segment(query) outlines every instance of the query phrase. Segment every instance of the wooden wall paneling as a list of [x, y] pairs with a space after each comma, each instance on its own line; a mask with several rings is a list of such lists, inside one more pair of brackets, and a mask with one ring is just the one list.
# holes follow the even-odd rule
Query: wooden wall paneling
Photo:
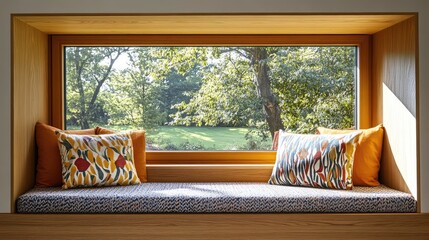
[[417, 126], [416, 67], [416, 16], [375, 34], [373, 38], [373, 72], [372, 99], [373, 97], [372, 121], [373, 125], [383, 123], [386, 129], [383, 147], [382, 160], [380, 174], [381, 181], [385, 184], [396, 189], [412, 193], [417, 200], [418, 196], [417, 173]]
[[12, 205], [12, 212], [14, 212], [14, 205], [17, 197], [28, 190], [33, 187], [35, 179], [35, 158], [36, 148], [34, 130], [36, 121], [49, 122], [49, 117], [48, 88], [48, 37], [47, 35], [15, 18], [13, 20], [13, 67], [12, 90], [13, 101], [12, 126]]
[[[12, 187], [13, 191], [13, 202], [23, 189], [28, 189], [30, 185], [34, 182], [34, 123], [38, 120], [48, 122], [49, 120], [48, 80], [47, 73], [47, 50], [45, 51], [48, 40], [47, 35], [27, 25], [26, 23], [30, 24], [32, 20], [23, 16], [19, 16], [14, 19], [14, 51], [13, 55], [17, 55], [14, 60], [14, 79], [13, 102], [14, 106], [13, 121], [13, 174], [14, 182]], [[389, 54], [396, 49], [401, 49], [401, 51], [409, 51], [412, 47], [404, 42], [412, 41], [407, 37], [409, 33], [413, 36], [407, 24], [413, 25], [413, 19], [397, 24], [374, 35], [374, 63], [377, 69], [374, 74], [373, 89], [371, 98], [375, 104], [366, 108], [373, 113], [372, 125], [385, 121], [386, 117], [377, 113], [379, 110], [383, 111], [385, 102], [382, 98], [383, 88], [383, 84], [377, 84], [382, 82], [393, 83], [396, 91], [407, 93], [416, 93], [415, 89], [400, 90], [404, 87], [412, 87], [412, 85], [398, 86], [394, 84], [403, 84], [396, 78], [392, 78], [395, 80], [389, 80], [386, 74], [397, 65], [400, 69], [405, 60]], [[407, 181], [413, 182], [416, 178], [405, 174], [401, 171], [397, 174], [396, 170], [403, 170], [404, 166], [396, 166], [388, 163], [396, 163], [391, 159], [398, 160], [397, 153], [393, 152], [390, 157], [388, 153], [383, 154], [383, 167], [381, 171], [382, 180], [392, 187], [402, 190], [414, 193], [415, 186], [410, 186]], [[305, 37], [297, 35], [295, 36], [291, 35], [289, 45], [295, 41], [303, 41], [302, 44], [313, 44], [318, 41], [324, 41], [327, 45], [338, 43], [338, 39], [342, 39], [342, 43], [347, 42], [351, 39], [362, 41], [366, 41], [369, 36], [357, 35], [330, 36], [330, 35]], [[409, 149], [394, 145], [392, 149], [400, 149], [403, 153], [400, 158], [406, 165], [408, 170], [406, 172], [414, 171], [412, 164], [415, 159], [416, 153]], [[195, 39], [188, 36], [182, 35], [180, 39], [190, 44], [203, 38], [210, 39], [214, 39], [213, 41], [222, 41], [222, 36], [201, 36]], [[56, 16], [43, 16], [47, 24], [51, 24], [56, 29], [61, 29], [67, 26], [67, 22], [55, 22]], [[88, 40], [89, 37], [108, 44], [116, 37], [74, 36], [75, 41]], [[162, 167], [154, 165], [152, 168], [153, 173], [165, 172], [164, 179], [167, 179], [172, 174], [167, 166]], [[389, 139], [389, 134], [395, 134], [395, 125], [386, 122], [387, 130], [387, 139]], [[129, 36], [117, 36], [116, 42], [128, 39], [128, 43], [132, 44], [132, 39], [142, 40], [137, 38], [133, 38]], [[398, 95], [403, 99], [408, 98], [412, 100], [405, 102], [404, 106], [412, 109], [413, 105], [412, 99], [405, 95]], [[255, 44], [264, 44], [263, 36], [254, 36], [251, 41], [256, 41]], [[274, 44], [284, 40], [280, 35], [274, 35], [270, 37]], [[403, 133], [408, 132], [412, 135], [416, 133], [416, 129], [411, 126], [405, 130], [401, 129], [399, 132]], [[79, 33], [79, 29], [91, 29], [91, 26], [79, 25], [79, 28], [72, 28], [74, 34]], [[237, 44], [244, 39], [238, 35], [233, 38], [232, 44]], [[406, 136], [390, 135], [395, 139], [410, 139], [410, 136]], [[61, 45], [53, 45], [52, 51], [57, 51], [61, 49]], [[110, 24], [102, 24], [110, 28], [115, 26], [115, 21]], [[44, 31], [43, 26], [31, 23], [35, 27]], [[55, 116], [64, 117], [60, 114], [54, 115], [52, 120], [55, 125]], [[160, 36], [148, 36], [144, 38], [155, 39]], [[53, 65], [58, 64], [62, 65], [60, 61], [53, 60]], [[361, 55], [361, 66], [365, 66], [362, 62], [366, 57]], [[397, 42], [400, 46], [405, 45], [408, 47], [401, 48], [395, 45]], [[368, 125], [361, 120], [362, 128]], [[62, 66], [57, 69], [57, 74], [62, 71]], [[162, 44], [170, 44], [171, 38]], [[401, 15], [405, 20], [411, 16]], [[408, 78], [404, 81], [408, 83], [413, 80]], [[242, 168], [251, 172], [251, 167]], [[370, 59], [366, 58], [368, 61], [366, 66], [370, 66]], [[190, 174], [192, 170], [184, 168]], [[93, 21], [97, 16], [90, 16]], [[105, 33], [113, 34], [104, 29]], [[18, 17], [27, 23], [19, 21]], [[412, 147], [412, 141], [407, 145]], [[411, 164], [406, 164], [407, 161], [411, 161]], [[400, 180], [401, 175], [405, 180]], [[390, 39], [386, 36], [394, 36]], [[366, 47], [370, 47], [367, 45], [359, 45]], [[52, 103], [57, 102], [53, 98]], [[407, 123], [408, 119], [402, 119]], [[219, 168], [219, 174], [223, 169]], [[30, 68], [33, 72], [29, 74]], [[35, 95], [39, 96], [31, 99]], [[18, 97], [23, 95], [23, 99]], [[62, 91], [60, 84], [59, 90]], [[66, 38], [71, 36], [62, 36]], [[369, 73], [369, 67], [366, 71]], [[27, 91], [25, 94], [21, 91]], [[177, 41], [176, 37], [173, 41]], [[372, 92], [368, 89], [368, 93]], [[28, 153], [24, 153], [26, 149]], [[274, 31], [269, 34], [277, 32]], [[21, 80], [14, 80], [17, 78]]]
[[72, 239], [76, 238], [95, 239], [244, 239], [359, 239], [393, 240], [400, 239], [427, 240], [429, 235], [429, 214], [401, 214], [389, 213], [387, 214], [57, 214], [4, 214], [0, 215], [0, 238], [11, 239], [23, 239], [31, 237], [31, 239]]
[[269, 14], [168, 14], [146, 15], [112, 15], [34, 15], [20, 15], [20, 19], [28, 24], [49, 34], [372, 34], [413, 16], [408, 14], [346, 14]]

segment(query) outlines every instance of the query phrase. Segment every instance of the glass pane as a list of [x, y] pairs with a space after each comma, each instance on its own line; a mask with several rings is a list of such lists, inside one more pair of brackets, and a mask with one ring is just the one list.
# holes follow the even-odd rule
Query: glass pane
[[255, 47], [86, 47], [70, 46], [65, 48], [65, 113], [67, 129], [81, 129], [99, 126], [117, 130], [142, 129], [147, 130], [147, 150], [270, 150], [273, 133], [279, 129], [300, 133], [313, 133], [318, 126], [334, 128], [351, 128], [355, 126], [356, 90], [356, 47], [343, 46]]

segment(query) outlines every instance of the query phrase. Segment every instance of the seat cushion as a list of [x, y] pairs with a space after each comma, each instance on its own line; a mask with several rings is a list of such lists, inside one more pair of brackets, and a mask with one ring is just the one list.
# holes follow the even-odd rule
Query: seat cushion
[[409, 194], [394, 190], [381, 185], [377, 187], [355, 187], [351, 190], [343, 190], [321, 189], [302, 187], [270, 185], [265, 183], [146, 183], [138, 185], [95, 188], [83, 188], [63, 190], [59, 187], [53, 188], [35, 188], [19, 197], [17, 201], [17, 212], [22, 213], [347, 213], [416, 212], [416, 200]]

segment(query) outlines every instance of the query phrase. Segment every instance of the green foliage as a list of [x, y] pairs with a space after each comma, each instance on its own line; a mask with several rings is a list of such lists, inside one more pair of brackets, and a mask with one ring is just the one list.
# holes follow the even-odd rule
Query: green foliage
[[242, 58], [233, 52], [227, 52], [223, 58], [224, 61], [215, 61], [215, 59], [202, 71], [201, 86], [192, 96], [188, 102], [184, 101], [172, 106], [177, 109], [175, 114], [171, 115], [173, 119], [172, 124], [176, 125], [217, 126], [233, 126], [242, 127], [247, 126], [247, 123], [252, 120], [261, 120], [261, 112], [260, 101], [255, 94], [256, 89], [249, 71], [249, 66], [247, 60]]
[[[69, 128], [76, 125], [84, 128], [99, 125], [149, 129], [148, 141], [154, 148], [163, 149], [200, 150], [215, 149], [212, 145], [198, 139], [210, 137], [199, 133], [197, 129], [213, 129], [209, 134], [214, 134], [217, 142], [226, 141], [225, 146], [216, 145], [216, 149], [269, 149], [271, 145], [271, 136], [268, 121], [273, 121], [266, 109], [277, 105], [280, 112], [282, 126], [289, 131], [303, 133], [312, 133], [316, 127], [348, 128], [354, 126], [356, 59], [354, 47], [146, 47], [66, 47], [66, 123]], [[241, 129], [239, 140], [221, 129], [220, 127]], [[192, 132], [185, 131], [180, 126], [197, 126]], [[172, 134], [164, 134], [168, 125], [175, 126]], [[216, 133], [226, 134], [226, 139]], [[176, 134], [182, 137], [172, 138]], [[119, 61], [122, 65], [116, 66]]]
[[109, 114], [104, 109], [108, 102], [99, 95], [102, 88], [110, 79], [114, 71], [113, 65], [123, 52], [128, 51], [128, 48], [120, 47], [67, 47], [65, 52], [66, 56], [66, 73], [65, 77], [66, 81], [66, 125], [78, 124], [83, 128], [87, 128], [97, 123], [106, 123]]
[[174, 106], [181, 103], [189, 102], [194, 94], [200, 89], [202, 84], [198, 69], [196, 65], [183, 75], [178, 73], [177, 69], [172, 69], [169, 74], [165, 76], [164, 89], [163, 95], [164, 103], [163, 108], [166, 113], [167, 117], [167, 121], [169, 125], [174, 125], [174, 116], [178, 110]]
[[293, 132], [308, 133], [314, 132], [315, 128], [319, 126], [324, 126], [334, 128], [348, 128], [354, 126], [354, 107], [355, 102], [354, 95], [355, 63], [356, 59], [354, 53], [355, 49], [348, 47], [291, 47], [284, 49], [278, 53], [276, 58], [271, 61], [272, 71], [273, 78], [277, 80], [273, 83], [276, 94], [281, 101], [282, 117], [285, 128]]
[[164, 84], [161, 80], [154, 78], [153, 74], [154, 70], [153, 65], [157, 60], [151, 53], [151, 49], [145, 48], [132, 48], [127, 55], [130, 63], [129, 67], [116, 74], [108, 86], [110, 91], [105, 91], [106, 98], [110, 100], [108, 105], [108, 109], [111, 117], [109, 123], [115, 125], [131, 125], [137, 128], [141, 128], [150, 129], [155, 128], [163, 124], [166, 120], [167, 115], [162, 108], [163, 104], [162, 93], [164, 88]]

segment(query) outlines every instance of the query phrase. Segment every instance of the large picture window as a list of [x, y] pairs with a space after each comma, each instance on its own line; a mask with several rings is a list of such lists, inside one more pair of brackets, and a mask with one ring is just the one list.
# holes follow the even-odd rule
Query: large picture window
[[281, 129], [299, 133], [313, 133], [318, 126], [325, 126], [335, 128], [350, 128], [355, 127], [357, 50], [356, 46], [263, 46], [171, 47], [149, 46], [140, 47], [128, 46], [68, 46], [64, 47], [65, 111], [66, 128], [71, 129], [101, 126], [118, 130], [127, 129], [147, 129], [147, 150], [270, 150], [274, 132]]
[[368, 35], [52, 35], [51, 40], [51, 122], [53, 126], [66, 129], [100, 126], [119, 130], [143, 128], [147, 130], [147, 163], [153, 164], [272, 164], [275, 158], [275, 152], [271, 150], [273, 130], [281, 128], [298, 133], [313, 133], [317, 126], [340, 128], [367, 128], [371, 126], [370, 55], [370, 39]]

